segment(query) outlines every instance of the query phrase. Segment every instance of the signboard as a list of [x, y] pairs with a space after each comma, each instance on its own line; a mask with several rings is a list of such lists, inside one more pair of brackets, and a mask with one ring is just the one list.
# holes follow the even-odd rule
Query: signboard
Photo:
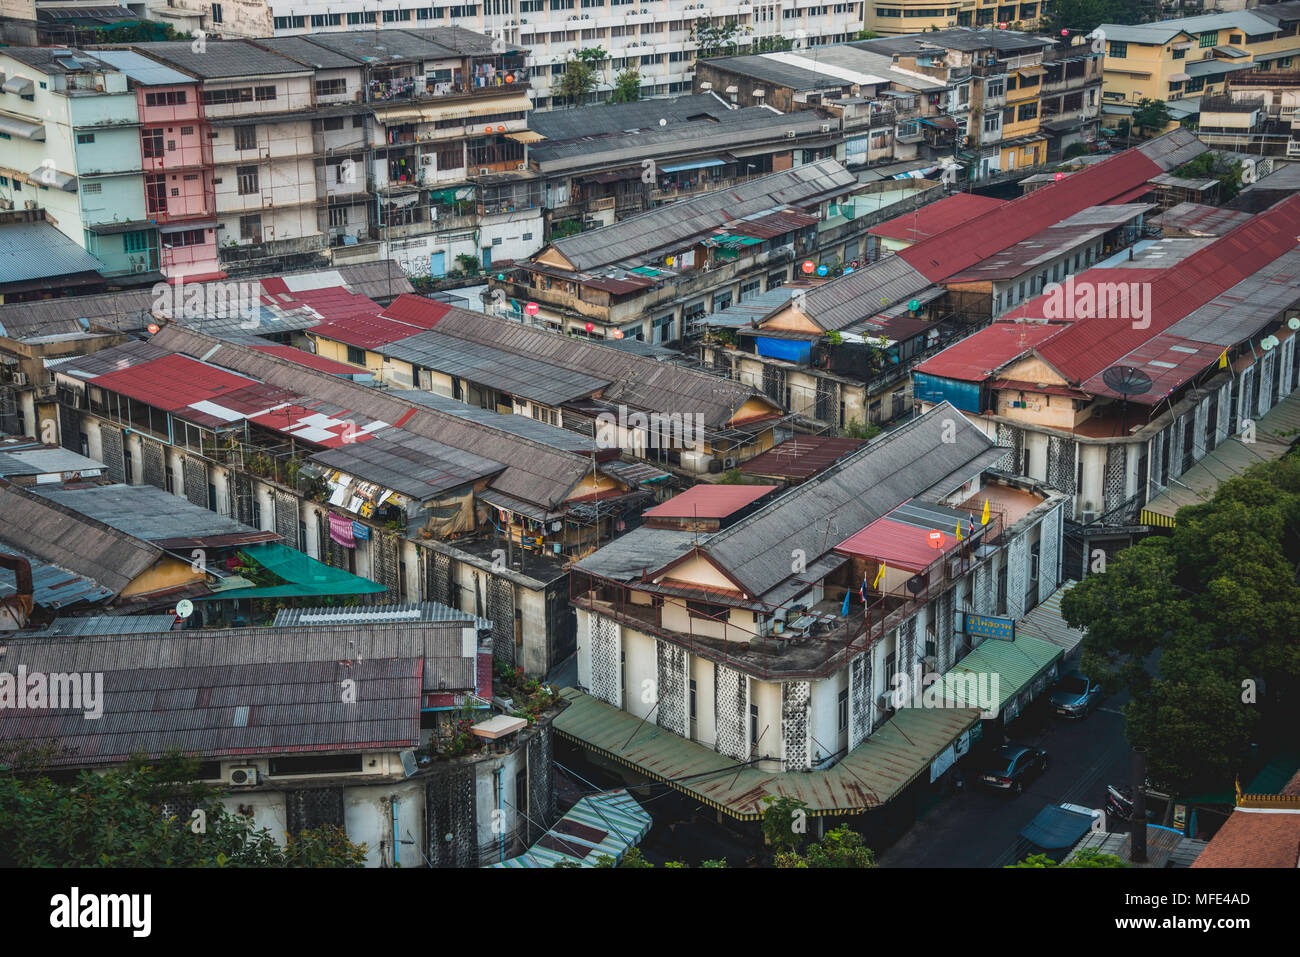
[[977, 615], [972, 613], [966, 613], [964, 617], [964, 632], [969, 635], [1008, 641], [1014, 641], [1014, 620], [1009, 618]]
[[370, 528], [362, 523], [352, 522], [352, 531], [354, 539], [365, 540], [370, 538]]

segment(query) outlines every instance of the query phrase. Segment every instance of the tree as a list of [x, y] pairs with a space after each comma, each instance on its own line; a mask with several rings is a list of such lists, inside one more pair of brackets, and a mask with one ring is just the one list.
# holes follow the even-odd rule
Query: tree
[[1132, 127], [1140, 136], [1144, 131], [1149, 130], [1159, 133], [1169, 125], [1171, 119], [1167, 105], [1163, 100], [1143, 97], [1139, 102], [1132, 115]]
[[1209, 151], [1175, 170], [1175, 175], [1193, 178], [1214, 178], [1220, 182], [1220, 201], [1225, 202], [1236, 196], [1242, 190], [1242, 163], [1237, 160], [1218, 152]]
[[1159, 12], [1157, 0], [1055, 0], [1046, 14], [1046, 21], [1049, 26], [1048, 32], [1058, 35], [1063, 28], [1075, 33], [1089, 33], [1103, 23], [1134, 24], [1157, 19]]
[[566, 63], [564, 72], [556, 88], [556, 92], [574, 106], [580, 105], [582, 100], [596, 87], [598, 81], [597, 72], [590, 59], [571, 53]]
[[639, 100], [641, 91], [640, 73], [634, 68], [629, 68], [616, 75], [609, 103], [627, 103]]
[[1096, 848], [1086, 848], [1080, 850], [1070, 859], [1062, 863], [1057, 862], [1045, 854], [1032, 855], [1015, 864], [1005, 865], [1007, 869], [1026, 868], [1064, 868], [1069, 869], [1080, 868], [1126, 868], [1131, 866], [1117, 856], [1098, 852]]
[[[1134, 694], [1125, 711], [1128, 742], [1149, 748], [1149, 771], [1155, 783], [1175, 791], [1227, 790], [1245, 767], [1249, 744], [1258, 744], [1262, 754], [1288, 746], [1300, 716], [1300, 607], [1296, 569], [1300, 562], [1300, 455], [1293, 451], [1276, 461], [1257, 464], [1219, 486], [1209, 501], [1179, 509], [1171, 535], [1150, 538], [1122, 552], [1101, 571], [1096, 569], [1062, 598], [1062, 615], [1069, 624], [1085, 629], [1082, 670], [1114, 687], [1126, 687]], [[1158, 674], [1148, 674], [1143, 665], [1158, 655]]]
[[56, 783], [43, 776], [25, 776], [11, 767], [0, 772], [0, 867], [359, 867], [364, 864], [366, 845], [353, 845], [341, 830], [326, 826], [290, 835], [282, 848], [267, 829], [255, 830], [251, 819], [230, 812], [217, 800], [219, 792], [194, 780], [198, 773], [198, 761], [172, 756], [155, 761], [135, 759], [126, 767], [101, 773], [84, 772], [72, 783]]
[[761, 799], [764, 807], [761, 825], [763, 834], [768, 843], [779, 854], [783, 851], [795, 851], [806, 833], [807, 806], [803, 801], [790, 797], [777, 797], [769, 795]]
[[805, 855], [809, 868], [872, 868], [876, 866], [874, 851], [864, 846], [862, 836], [845, 825], [826, 832], [821, 842], [811, 845]]
[[736, 55], [739, 46], [738, 39], [744, 31], [739, 22], [733, 19], [715, 25], [709, 17], [701, 17], [696, 19], [692, 27], [691, 40], [697, 44], [696, 59], [706, 59], [714, 57]]

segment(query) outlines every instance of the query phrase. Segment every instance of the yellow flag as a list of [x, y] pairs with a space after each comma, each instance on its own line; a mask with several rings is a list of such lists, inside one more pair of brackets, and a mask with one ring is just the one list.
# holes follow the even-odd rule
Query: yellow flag
[[1219, 358], [1218, 367], [1221, 368], [1227, 368], [1228, 366], [1227, 349], [1225, 349]]
[[990, 518], [990, 507], [989, 500], [987, 497], [984, 503], [981, 521], [981, 525], [987, 525]]
[[878, 569], [878, 571], [872, 586], [874, 588], [878, 587], [885, 570], [885, 563], [882, 562]]
[[956, 524], [956, 540], [961, 541], [962, 539], [961, 524], [959, 519]]

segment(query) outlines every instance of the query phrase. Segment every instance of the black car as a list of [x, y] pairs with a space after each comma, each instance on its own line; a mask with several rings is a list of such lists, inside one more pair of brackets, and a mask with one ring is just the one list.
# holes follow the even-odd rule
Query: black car
[[1047, 769], [1048, 753], [1041, 749], [1012, 744], [1006, 744], [994, 750], [984, 764], [979, 779], [983, 785], [992, 789], [1017, 794], [1022, 793], [1026, 782], [1032, 775], [1040, 774]]

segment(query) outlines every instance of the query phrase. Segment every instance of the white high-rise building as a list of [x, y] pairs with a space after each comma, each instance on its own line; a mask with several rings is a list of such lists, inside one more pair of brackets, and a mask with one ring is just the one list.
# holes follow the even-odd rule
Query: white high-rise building
[[[716, 26], [734, 20], [739, 26], [737, 53], [750, 52], [755, 42], [778, 35], [807, 47], [850, 39], [863, 28], [862, 2], [807, 4], [801, 0], [725, 0], [720, 4], [703, 0], [488, 0], [479, 4], [427, 0], [269, 0], [272, 28], [277, 37], [334, 31], [457, 26], [498, 35], [508, 43], [529, 49], [532, 56], [534, 106], [544, 109], [552, 105], [551, 83], [562, 74], [569, 52], [600, 47], [609, 57], [601, 63], [597, 96], [608, 91], [616, 74], [633, 67], [641, 74], [643, 96], [667, 96], [691, 91], [696, 44], [691, 38], [695, 20], [708, 16]], [[208, 21], [202, 27], [221, 36], [231, 32], [228, 26]], [[176, 0], [194, 5], [199, 0]]]

